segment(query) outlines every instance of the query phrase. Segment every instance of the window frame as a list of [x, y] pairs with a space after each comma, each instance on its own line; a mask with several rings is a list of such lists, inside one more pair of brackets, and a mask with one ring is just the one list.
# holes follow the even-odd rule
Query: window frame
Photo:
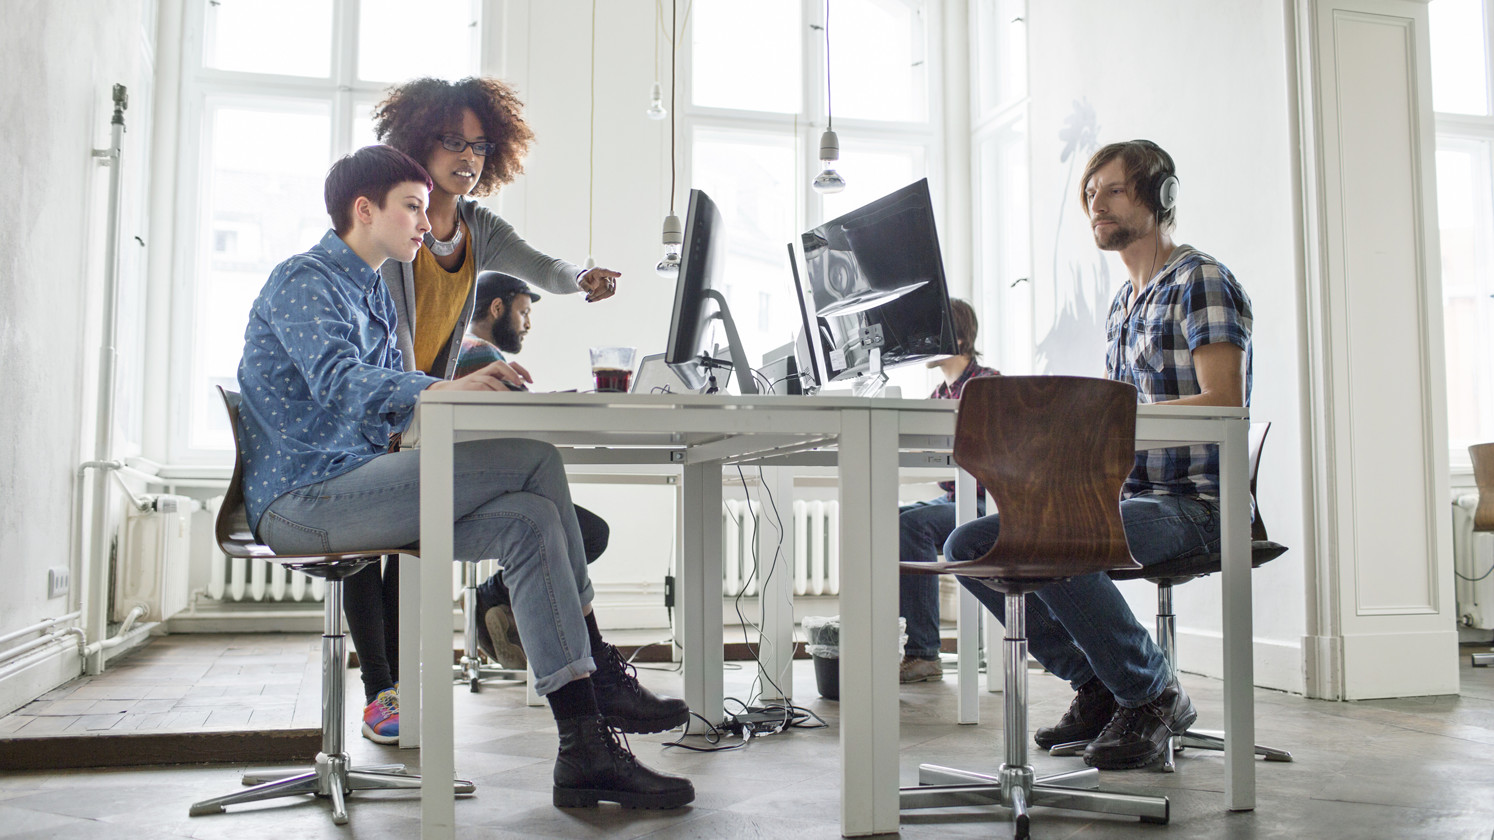
[[[680, 37], [679, 119], [679, 194], [675, 196], [676, 212], [683, 217], [690, 185], [694, 183], [693, 166], [697, 131], [739, 131], [793, 138], [797, 156], [795, 183], [799, 184], [794, 211], [795, 229], [803, 232], [826, 220], [824, 199], [809, 186], [818, 168], [819, 139], [827, 124], [825, 79], [824, 2], [800, 2], [801, 110], [798, 114], [713, 107], [694, 104], [691, 80], [695, 63], [692, 15]], [[965, 213], [967, 208], [949, 208], [945, 200], [944, 102], [941, 94], [945, 70], [941, 45], [944, 12], [942, 0], [902, 0], [923, 9], [926, 100], [925, 118], [921, 121], [879, 120], [834, 116], [834, 127], [840, 139], [842, 161], [854, 155], [858, 142], [874, 146], [921, 148], [923, 157], [923, 177], [927, 177], [936, 210]], [[942, 247], [948, 248], [947, 231], [940, 230]], [[893, 375], [895, 385], [903, 378]], [[775, 243], [782, 249], [787, 243]]]
[[[339, 155], [351, 150], [360, 105], [381, 100], [391, 83], [357, 79], [360, 0], [332, 0], [331, 73], [326, 77], [306, 77], [223, 70], [204, 66], [208, 0], [187, 0], [182, 7], [181, 67], [176, 160], [172, 193], [175, 248], [170, 260], [169, 313], [170, 351], [166, 374], [167, 407], [161, 420], [167, 429], [162, 456], [167, 464], [190, 465], [219, 464], [232, 447], [192, 446], [192, 393], [199, 332], [196, 316], [199, 291], [197, 280], [205, 257], [205, 213], [209, 200], [206, 168], [210, 155], [209, 103], [241, 102], [251, 107], [273, 100], [322, 105], [330, 115], [329, 145], [325, 152], [328, 165]], [[473, 19], [479, 22], [473, 34], [474, 74], [484, 66], [487, 43], [481, 23], [490, 11], [488, 0], [469, 0]]]
[[[1490, 155], [1484, 161], [1484, 171], [1490, 174], [1489, 182], [1480, 186], [1486, 194], [1494, 193], [1494, 0], [1480, 0], [1483, 14], [1484, 65], [1487, 114], [1481, 115], [1434, 111], [1435, 143], [1439, 150], [1446, 140], [1453, 143], [1482, 142]], [[1448, 419], [1449, 465], [1454, 474], [1471, 474], [1472, 467], [1465, 441], [1453, 441], [1450, 415]], [[1481, 298], [1476, 294], [1480, 322], [1494, 322], [1494, 299]], [[1494, 389], [1477, 395], [1479, 404], [1494, 406]], [[1442, 302], [1444, 317], [1449, 301], [1445, 277], [1442, 286]], [[1445, 385], [1449, 392], [1463, 384], [1447, 381]], [[1494, 238], [1494, 224], [1484, 231], [1485, 236]], [[1494, 373], [1494, 366], [1490, 366], [1483, 373]], [[1479, 380], [1490, 381], [1488, 376], [1477, 376]], [[1487, 345], [1491, 343], [1486, 337], [1481, 343]]]

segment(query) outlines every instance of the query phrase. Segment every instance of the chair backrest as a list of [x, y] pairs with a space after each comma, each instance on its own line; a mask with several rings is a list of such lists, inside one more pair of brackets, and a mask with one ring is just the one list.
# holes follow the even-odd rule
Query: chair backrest
[[1469, 451], [1472, 463], [1475, 481], [1479, 492], [1478, 504], [1473, 517], [1475, 531], [1494, 531], [1494, 442], [1470, 446]]
[[273, 551], [258, 541], [248, 524], [245, 500], [242, 488], [243, 476], [243, 459], [239, 423], [241, 395], [237, 392], [217, 386], [226, 408], [234, 440], [235, 462], [232, 478], [227, 489], [216, 520], [216, 538], [225, 555], [232, 557], [259, 557], [270, 559], [275, 556]]
[[1248, 438], [1249, 466], [1249, 486], [1251, 497], [1255, 504], [1255, 516], [1252, 525], [1252, 541], [1263, 541], [1268, 539], [1267, 532], [1261, 514], [1257, 491], [1257, 478], [1264, 442], [1270, 430], [1271, 421], [1259, 421], [1250, 423]]
[[981, 576], [1020, 581], [1055, 579], [1120, 568], [1138, 568], [1127, 547], [1119, 506], [1120, 491], [1135, 461], [1136, 390], [1133, 386], [1111, 380], [1062, 376], [1007, 376], [975, 379], [965, 385], [960, 403], [954, 451], [957, 463], [983, 484], [1000, 513], [1000, 538], [987, 554], [972, 564], [984, 567]]

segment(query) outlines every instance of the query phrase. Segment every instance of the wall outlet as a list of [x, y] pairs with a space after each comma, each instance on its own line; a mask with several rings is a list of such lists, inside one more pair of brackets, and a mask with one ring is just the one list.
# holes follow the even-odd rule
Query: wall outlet
[[63, 567], [50, 567], [48, 571], [48, 599], [56, 598], [68, 595], [70, 588], [70, 570]]

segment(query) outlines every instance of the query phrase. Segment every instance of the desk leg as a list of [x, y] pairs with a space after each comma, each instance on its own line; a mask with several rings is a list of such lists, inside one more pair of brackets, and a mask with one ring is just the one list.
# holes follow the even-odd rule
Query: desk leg
[[454, 546], [453, 484], [454, 408], [443, 405], [420, 406], [423, 441], [421, 451], [421, 502], [420, 625], [419, 689], [422, 703], [421, 796], [421, 840], [451, 840], [454, 836], [454, 740], [451, 659], [452, 627], [451, 574]]
[[839, 461], [842, 560], [841, 571], [840, 695], [842, 771], [841, 834], [855, 836], [897, 832], [899, 825], [898, 766], [899, 725], [897, 672], [901, 654], [897, 637], [897, 473], [898, 431], [895, 411], [842, 411]]
[[1224, 420], [1224, 441], [1220, 447], [1223, 652], [1224, 663], [1225, 791], [1229, 810], [1253, 810], [1255, 806], [1254, 724], [1253, 715], [1253, 639], [1247, 437], [1248, 420]]
[[421, 654], [420, 622], [422, 566], [419, 558], [409, 555], [400, 555], [399, 603], [398, 612], [399, 633], [398, 650], [400, 663], [404, 663], [412, 679], [406, 682], [414, 690], [407, 690], [400, 703], [400, 725], [399, 746], [403, 749], [420, 747], [421, 714], [420, 668]]
[[[692, 711], [718, 725], [723, 719], [722, 529], [722, 470], [719, 462], [686, 464], [683, 470], [683, 506], [678, 605], [685, 699]], [[688, 731], [698, 734], [704, 727], [692, 717]]]
[[[979, 695], [979, 646], [980, 604], [964, 586], [958, 586], [957, 641], [958, 708], [957, 722], [961, 724], [980, 724]], [[956, 501], [957, 523], [963, 524], [976, 518], [976, 483], [971, 475], [963, 470], [959, 470], [956, 479]]]
[[759, 648], [761, 699], [765, 701], [791, 700], [793, 693], [794, 616], [793, 601], [794, 540], [793, 535], [793, 473], [789, 468], [772, 467], [762, 469], [764, 493], [759, 501], [762, 506], [759, 514], [764, 524], [758, 530], [758, 580], [761, 610], [761, 631]]

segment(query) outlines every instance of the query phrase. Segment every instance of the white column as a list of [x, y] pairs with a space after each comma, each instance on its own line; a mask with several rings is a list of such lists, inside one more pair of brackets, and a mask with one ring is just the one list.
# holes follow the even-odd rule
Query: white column
[[839, 461], [842, 563], [841, 568], [840, 698], [842, 767], [842, 832], [844, 836], [890, 833], [898, 830], [898, 670], [901, 654], [897, 641], [897, 463], [898, 425], [895, 411], [843, 411]]
[[1427, 7], [1424, 0], [1301, 0], [1297, 6], [1307, 227], [1308, 327], [1314, 427], [1311, 440], [1316, 543], [1306, 554], [1311, 595], [1304, 649], [1309, 695], [1345, 699], [1457, 693], [1458, 683], [1452, 574], [1438, 236], [1434, 175], [1435, 140], [1431, 104]]
[[[677, 599], [682, 654], [685, 699], [692, 711], [714, 724], [723, 721], [722, 535], [721, 530], [722, 491], [722, 470], [719, 462], [686, 463], [683, 472], [682, 492], [683, 504], [681, 551]], [[703, 728], [693, 717], [687, 731], [698, 732]]]
[[449, 405], [422, 404], [419, 408], [422, 428], [420, 509], [422, 561], [419, 565], [420, 585], [420, 657], [405, 667], [420, 663], [418, 685], [422, 712], [421, 789], [421, 837], [425, 840], [448, 840], [454, 836], [454, 735], [451, 660], [452, 640], [451, 567], [454, 549], [453, 478], [453, 408]]
[[404, 665], [411, 680], [401, 682], [409, 687], [400, 701], [400, 724], [399, 747], [405, 749], [419, 747], [422, 715], [420, 680], [421, 646], [420, 625], [422, 566], [419, 558], [409, 555], [400, 555], [399, 601], [398, 614], [399, 633], [398, 646], [399, 661]]

